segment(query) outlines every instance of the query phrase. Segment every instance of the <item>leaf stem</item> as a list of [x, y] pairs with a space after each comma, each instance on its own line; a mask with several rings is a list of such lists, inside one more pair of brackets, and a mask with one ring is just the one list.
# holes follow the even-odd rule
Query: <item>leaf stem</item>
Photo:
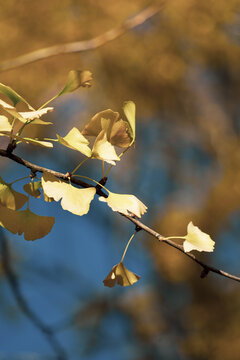
[[[122, 152], [119, 156], [120, 159], [124, 154], [125, 153], [130, 149], [131, 145], [128, 147], [123, 151]], [[114, 165], [111, 165], [108, 169], [105, 174], [106, 177], [107, 175]]]
[[41, 110], [43, 108], [58, 97], [58, 94], [56, 95], [49, 100], [44, 103], [38, 110]]
[[77, 165], [75, 169], [71, 172], [72, 175], [78, 170], [80, 166], [84, 164], [89, 158], [88, 157], [86, 158]]
[[86, 176], [80, 175], [74, 175], [74, 177], [78, 177], [86, 179], [91, 181], [95, 183], [100, 186], [100, 187], [104, 189], [109, 193], [111, 192], [105, 187], [105, 186], [93, 179]]
[[122, 256], [122, 258], [120, 262], [121, 263], [122, 263], [124, 259], [129, 246], [136, 233], [136, 231], [135, 231], [130, 238], [125, 248], [124, 252]]
[[15, 180], [9, 184], [11, 186], [15, 183], [19, 181], [23, 180], [30, 177], [28, 176], [30, 175], [23, 177], [24, 178], [20, 178], [16, 180]]

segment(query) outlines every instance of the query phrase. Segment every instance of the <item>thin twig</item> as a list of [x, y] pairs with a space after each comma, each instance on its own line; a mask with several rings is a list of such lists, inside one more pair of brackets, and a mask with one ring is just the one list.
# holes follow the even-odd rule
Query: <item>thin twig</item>
[[67, 360], [67, 356], [63, 348], [57, 339], [54, 332], [50, 326], [46, 325], [38, 315], [32, 310], [22, 292], [18, 278], [12, 268], [10, 255], [7, 241], [2, 231], [1, 232], [1, 240], [2, 264], [9, 284], [12, 290], [16, 300], [19, 306], [22, 311], [39, 330], [41, 331], [56, 354], [58, 360]]
[[31, 63], [54, 56], [62, 54], [76, 53], [95, 49], [117, 38], [123, 34], [127, 31], [136, 27], [142, 24], [149, 19], [159, 12], [162, 6], [151, 5], [146, 8], [131, 18], [124, 21], [123, 24], [108, 31], [91, 39], [82, 41], [78, 41], [65, 44], [57, 45], [45, 48], [39, 49], [35, 51], [16, 57], [16, 58], [7, 60], [0, 63], [0, 72], [12, 69]]
[[[133, 223], [139, 228], [143, 230], [157, 239], [161, 242], [163, 242], [173, 247], [183, 253], [194, 261], [198, 264], [203, 268], [203, 272], [201, 273], [201, 277], [205, 277], [209, 272], [213, 272], [220, 275], [236, 281], [240, 282], [240, 277], [233, 275], [222, 270], [220, 270], [201, 261], [196, 258], [194, 254], [184, 252], [183, 247], [168, 239], [158, 233], [134, 217], [129, 215], [125, 215], [121, 213], [119, 213], [123, 216], [128, 219]], [[8, 158], [28, 168], [33, 172], [47, 172], [52, 174], [62, 179], [67, 180], [69, 175], [60, 173], [49, 169], [38, 166], [27, 161], [13, 154], [6, 151], [7, 150], [0, 149], [0, 155]], [[71, 178], [71, 182], [75, 184], [86, 188], [92, 186], [75, 178]], [[96, 193], [101, 196], [107, 197], [107, 195], [100, 189], [96, 187], [97, 190]]]

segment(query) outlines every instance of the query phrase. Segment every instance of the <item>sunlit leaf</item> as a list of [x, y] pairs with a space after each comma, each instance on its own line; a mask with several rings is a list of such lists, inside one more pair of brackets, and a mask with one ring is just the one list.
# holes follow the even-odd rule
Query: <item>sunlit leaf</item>
[[18, 192], [17, 192], [13, 189], [12, 189], [11, 185], [7, 183], [0, 177], [0, 205], [1, 205], [8, 208], [13, 210], [17, 210], [21, 208], [26, 202], [28, 198], [27, 196]]
[[193, 250], [211, 252], [215, 249], [214, 248], [215, 242], [213, 241], [209, 235], [203, 232], [196, 226], [195, 227], [191, 221], [188, 225], [187, 229], [188, 233], [184, 238], [186, 239], [183, 244], [184, 250], [185, 252], [189, 252]]
[[49, 148], [53, 148], [53, 144], [49, 142], [36, 139], [24, 137], [19, 136], [15, 135], [11, 135], [8, 133], [2, 132], [2, 136], [5, 136], [10, 137], [15, 140], [19, 142], [24, 142], [22, 143], [30, 144], [43, 147]]
[[24, 185], [23, 188], [28, 194], [36, 198], [40, 198], [41, 193], [39, 189], [41, 186], [41, 181], [34, 181], [36, 182], [31, 181], [30, 183]]
[[92, 151], [92, 158], [94, 158], [102, 160], [110, 164], [115, 165], [115, 161], [119, 161], [120, 159], [116, 153], [114, 146], [110, 144], [111, 143], [107, 141], [107, 136], [105, 132], [103, 130], [97, 137], [94, 143]]
[[32, 212], [28, 209], [21, 211], [17, 211], [8, 209], [0, 206], [0, 225], [5, 228], [9, 231], [15, 234], [22, 235], [24, 232], [24, 238], [27, 240], [35, 240], [41, 238], [45, 236], [50, 232], [55, 221], [54, 217], [41, 216], [36, 214]]
[[124, 266], [122, 262], [118, 263], [120, 264], [115, 265], [105, 279], [103, 280], [104, 286], [110, 287], [114, 287], [116, 283], [121, 286], [128, 286], [132, 285], [137, 282], [140, 278], [139, 276], [134, 273], [130, 271]]
[[0, 114], [0, 133], [3, 132], [3, 133], [5, 132], [10, 133], [12, 128], [12, 126], [9, 121], [7, 117], [5, 116], [1, 116]]
[[110, 208], [114, 211], [116, 211], [122, 213], [126, 215], [132, 215], [132, 214], [138, 217], [139, 219], [147, 210], [147, 208], [136, 196], [127, 194], [118, 194], [110, 192], [108, 198], [100, 197], [99, 196], [99, 200], [107, 203]]
[[58, 142], [65, 146], [78, 151], [87, 156], [87, 157], [91, 157], [91, 153], [92, 153], [91, 149], [88, 146], [89, 142], [81, 133], [76, 127], [73, 127], [65, 137], [62, 137], [57, 134]]
[[124, 113], [128, 121], [129, 125], [129, 134], [132, 140], [132, 144], [135, 140], [135, 118], [136, 108], [135, 103], [131, 101], [128, 101], [124, 103], [123, 108]]
[[75, 91], [77, 89], [80, 87], [90, 87], [91, 85], [92, 78], [92, 74], [91, 72], [87, 70], [83, 71], [77, 70], [71, 70], [68, 75], [67, 82], [66, 80], [66, 84], [64, 87], [57, 96], [58, 97], [64, 94]]
[[[44, 115], [49, 112], [51, 112], [55, 109], [52, 107], [47, 107], [39, 110], [26, 112], [19, 112], [20, 117], [15, 116], [21, 121], [24, 122], [28, 121], [32, 121], [32, 123], [33, 124], [44, 125], [48, 125], [53, 123], [51, 122], [47, 122], [40, 119], [40, 117]], [[23, 118], [24, 120], [24, 121], [22, 120]], [[35, 120], [33, 121], [31, 120]]]
[[51, 122], [47, 122], [40, 119], [40, 117], [50, 111], [54, 111], [52, 110], [55, 108], [51, 107], [44, 108], [36, 111], [34, 110], [26, 112], [18, 112], [15, 107], [11, 105], [0, 99], [0, 106], [13, 117], [16, 118], [23, 123], [25, 123], [30, 120], [32, 124], [45, 125], [53, 124]]
[[0, 93], [6, 95], [13, 103], [15, 107], [17, 103], [21, 102], [25, 103], [28, 107], [29, 109], [34, 110], [28, 102], [21, 96], [10, 87], [5, 85], [1, 83], [0, 84]]
[[96, 187], [91, 187], [84, 189], [80, 189], [75, 187], [70, 184], [65, 183], [57, 178], [53, 175], [44, 172], [42, 179], [42, 185], [44, 193], [49, 197], [54, 199], [55, 201], [59, 201], [61, 198], [61, 205], [63, 209], [68, 211], [74, 214], [81, 216], [88, 213], [91, 201], [92, 201], [96, 192]]

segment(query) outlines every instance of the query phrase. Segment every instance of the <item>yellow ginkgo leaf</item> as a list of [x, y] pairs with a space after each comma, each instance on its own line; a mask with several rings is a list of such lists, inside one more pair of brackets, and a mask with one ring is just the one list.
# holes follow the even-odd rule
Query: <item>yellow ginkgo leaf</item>
[[90, 204], [93, 199], [96, 192], [96, 187], [91, 187], [84, 189], [80, 189], [75, 187], [70, 184], [65, 183], [58, 179], [53, 175], [44, 173], [42, 180], [42, 185], [44, 192], [48, 197], [52, 198], [56, 201], [59, 201], [61, 198], [61, 205], [63, 209], [68, 211], [74, 214], [81, 216], [88, 213], [90, 206]]
[[116, 165], [115, 161], [119, 161], [120, 159], [116, 153], [116, 152], [113, 145], [111, 145], [111, 143], [107, 141], [107, 136], [103, 129], [102, 133], [100, 132], [95, 141], [93, 146], [92, 153], [92, 158], [96, 158], [97, 159], [102, 160], [112, 165]]
[[110, 192], [109, 191], [109, 196], [106, 198], [102, 197], [98, 197], [100, 201], [107, 202], [108, 206], [114, 211], [116, 211], [122, 213], [126, 215], [132, 215], [132, 214], [138, 217], [139, 219], [147, 210], [147, 208], [136, 196], [128, 194], [118, 194]]
[[46, 122], [40, 119], [41, 116], [54, 109], [55, 108], [51, 107], [44, 108], [40, 110], [34, 110], [26, 112], [17, 112], [16, 108], [2, 100], [0, 100], [0, 106], [7, 112], [15, 118], [16, 118], [22, 122], [25, 123], [28, 121], [32, 121], [32, 124], [37, 124], [46, 125], [53, 124], [50, 122]]
[[24, 238], [27, 240], [35, 240], [41, 238], [45, 236], [50, 232], [55, 221], [54, 217], [41, 216], [33, 213], [28, 209], [21, 211], [17, 211], [5, 208], [0, 205], [0, 225], [5, 228], [12, 233], [22, 235], [24, 232]]
[[[25, 119], [28, 120], [38, 119], [43, 115], [54, 110], [54, 108], [52, 107], [47, 107], [39, 110], [26, 112], [19, 112], [20, 116]], [[47, 124], [51, 124], [50, 122]], [[45, 124], [47, 123], [45, 122], [44, 122]]]
[[86, 70], [83, 71], [79, 70], [71, 70], [68, 75], [66, 83], [64, 87], [59, 93], [56, 97], [58, 97], [64, 94], [69, 93], [74, 91], [80, 87], [89, 87], [91, 86], [92, 78], [92, 74], [90, 71]]
[[41, 182], [40, 181], [36, 181], [36, 182], [31, 181], [30, 183], [24, 185], [23, 188], [28, 194], [36, 198], [40, 198], [41, 193], [39, 189], [41, 185]]
[[128, 286], [132, 285], [137, 282], [140, 278], [139, 276], [134, 273], [130, 271], [124, 266], [122, 262], [118, 263], [120, 264], [115, 265], [105, 279], [103, 280], [104, 286], [110, 287], [114, 287], [116, 283], [121, 286]]
[[185, 240], [183, 244], [184, 250], [185, 252], [189, 252], [193, 250], [211, 252], [215, 249], [214, 248], [215, 242], [213, 241], [209, 235], [203, 232], [196, 226], [195, 227], [191, 221], [188, 225], [187, 229], [188, 233], [184, 238], [185, 238]]
[[134, 102], [132, 101], [126, 101], [123, 106], [123, 110], [125, 115], [127, 119], [129, 124], [129, 128], [130, 136], [132, 141], [131, 142], [132, 144], [135, 140], [135, 119], [136, 107]]
[[3, 132], [10, 133], [12, 128], [12, 126], [9, 121], [7, 117], [6, 116], [2, 116], [1, 114], [0, 119], [0, 133]]
[[90, 204], [94, 197], [96, 192], [96, 188], [95, 187], [91, 187], [84, 189], [80, 189], [72, 186], [71, 184], [67, 184], [68, 187], [62, 199], [61, 204], [62, 208], [74, 214], [81, 216], [86, 214], [89, 212]]
[[13, 210], [17, 210], [21, 208], [26, 202], [28, 198], [28, 197], [12, 189], [11, 185], [7, 183], [0, 177], [0, 205], [2, 205], [2, 206]]
[[7, 132], [3, 132], [2, 135], [3, 136], [10, 137], [15, 140], [19, 142], [19, 143], [23, 142], [21, 143], [31, 144], [37, 146], [45, 147], [49, 148], [53, 148], [53, 144], [47, 141], [40, 140], [38, 139], [23, 137], [16, 135], [11, 134]]
[[48, 198], [52, 198], [56, 201], [58, 201], [64, 196], [67, 185], [66, 183], [58, 179], [58, 178], [51, 174], [47, 173], [43, 173], [42, 179], [41, 180], [44, 193]]
[[76, 127], [73, 127], [65, 137], [62, 137], [57, 134], [58, 142], [65, 146], [78, 151], [88, 157], [91, 157], [91, 150], [88, 146], [89, 142], [81, 133]]

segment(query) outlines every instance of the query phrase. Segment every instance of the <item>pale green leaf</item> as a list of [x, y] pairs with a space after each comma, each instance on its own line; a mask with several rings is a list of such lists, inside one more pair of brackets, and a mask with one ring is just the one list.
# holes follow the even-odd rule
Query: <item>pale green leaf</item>
[[28, 107], [29, 109], [34, 110], [30, 104], [21, 96], [10, 87], [5, 85], [1, 83], [0, 84], [0, 93], [6, 95], [13, 103], [15, 107], [17, 103], [21, 102], [25, 103]]
[[5, 116], [0, 115], [0, 133], [4, 132], [9, 133], [11, 132], [12, 126], [9, 121], [7, 117]]
[[64, 94], [69, 93], [74, 91], [80, 87], [90, 87], [91, 85], [92, 78], [92, 74], [91, 72], [87, 70], [83, 71], [77, 70], [71, 70], [68, 75], [67, 82], [66, 80], [66, 84], [64, 87], [59, 93], [57, 96], [58, 97]]
[[5, 136], [10, 137], [15, 140], [19, 142], [24, 142], [22, 143], [30, 144], [43, 147], [49, 148], [53, 148], [53, 144], [49, 142], [31, 138], [23, 137], [15, 135], [8, 133], [2, 132], [2, 136]]
[[110, 192], [109, 191], [109, 195], [107, 198], [101, 197], [99, 197], [99, 200], [107, 203], [110, 208], [114, 211], [116, 211], [122, 213], [126, 215], [134, 215], [139, 218], [147, 211], [147, 208], [136, 196], [127, 194], [118, 194]]
[[75, 187], [70, 184], [65, 183], [57, 178], [53, 175], [44, 172], [42, 179], [42, 185], [44, 193], [49, 197], [54, 199], [55, 201], [59, 201], [61, 198], [61, 205], [63, 209], [68, 211], [74, 214], [81, 216], [88, 213], [90, 206], [90, 204], [93, 199], [96, 192], [96, 187], [91, 187], [84, 189], [80, 189]]
[[121, 286], [128, 286], [132, 285], [137, 282], [140, 278], [139, 276], [134, 273], [130, 271], [124, 266], [122, 262], [118, 263], [120, 264], [115, 265], [105, 279], [103, 280], [104, 286], [110, 287], [114, 287], [116, 283]]
[[111, 143], [107, 141], [107, 137], [106, 133], [104, 131], [100, 132], [95, 141], [93, 146], [92, 153], [92, 158], [94, 158], [105, 161], [106, 162], [113, 165], [116, 165], [115, 161], [119, 161], [120, 159], [116, 153], [116, 152], [113, 145], [111, 145]]
[[214, 249], [215, 242], [213, 241], [209, 235], [203, 232], [196, 226], [195, 227], [191, 221], [188, 225], [187, 229], [188, 233], [184, 238], [185, 238], [185, 240], [183, 244], [184, 250], [185, 252], [189, 252], [193, 250], [201, 251], [212, 252]]
[[128, 101], [124, 103], [123, 108], [124, 113], [128, 121], [129, 125], [129, 134], [131, 138], [131, 145], [135, 140], [135, 119], [136, 107], [134, 102], [132, 101]]
[[58, 142], [65, 146], [78, 151], [88, 157], [91, 157], [91, 150], [88, 146], [89, 142], [81, 133], [76, 127], [73, 127], [65, 137], [62, 137], [57, 134]]

